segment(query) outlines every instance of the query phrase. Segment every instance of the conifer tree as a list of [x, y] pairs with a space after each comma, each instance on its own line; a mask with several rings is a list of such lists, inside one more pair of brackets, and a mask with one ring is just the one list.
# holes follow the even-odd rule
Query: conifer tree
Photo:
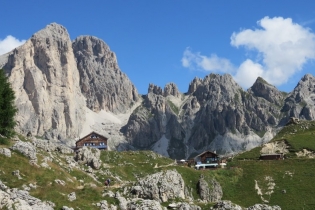
[[14, 118], [17, 111], [17, 110], [14, 104], [15, 96], [15, 94], [13, 90], [3, 69], [0, 69], [0, 134], [6, 137], [11, 137], [14, 133], [14, 127], [16, 123]]

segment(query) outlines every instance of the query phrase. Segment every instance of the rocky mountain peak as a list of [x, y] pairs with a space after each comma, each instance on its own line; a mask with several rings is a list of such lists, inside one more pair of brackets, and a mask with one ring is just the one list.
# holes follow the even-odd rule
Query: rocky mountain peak
[[74, 40], [74, 44], [73, 46], [80, 49], [80, 52], [98, 57], [100, 57], [100, 58], [109, 53], [110, 53], [110, 57], [113, 58], [114, 61], [117, 62], [115, 53], [110, 51], [110, 49], [108, 45], [102, 40], [94, 36], [79, 36]]
[[314, 88], [314, 84], [315, 78], [314, 76], [310, 74], [307, 74], [303, 76], [295, 88], [294, 91], [297, 89], [297, 90], [301, 90], [303, 89], [312, 88], [310, 89]]
[[279, 106], [281, 106], [282, 103], [283, 105], [284, 96], [285, 95], [274, 86], [270, 84], [262, 78], [260, 77], [258, 77], [253, 85], [248, 91], [249, 92], [251, 92], [254, 96], [259, 97], [261, 97], [272, 103], [274, 103]]
[[26, 43], [10, 52], [3, 67], [10, 75], [9, 79], [16, 94], [16, 99], [15, 103], [18, 110], [16, 122], [17, 121], [19, 132], [26, 133], [30, 132], [34, 135], [43, 136], [50, 139], [64, 139], [68, 137], [74, 137], [78, 136], [85, 118], [84, 110], [85, 102], [79, 86], [79, 75], [74, 58], [69, 35], [66, 29], [59, 24], [53, 23], [33, 35]]
[[190, 94], [196, 91], [197, 87], [202, 83], [202, 79], [196, 77], [190, 82], [188, 90], [188, 94]]
[[197, 97], [198, 101], [202, 102], [211, 101], [218, 101], [223, 100], [229, 103], [235, 98], [235, 94], [239, 94], [239, 91], [243, 89], [235, 82], [231, 75], [227, 74], [222, 75], [216, 74], [208, 74], [202, 81], [198, 80], [195, 80], [196, 87], [197, 87], [193, 95]]
[[172, 83], [168, 83], [164, 88], [164, 96], [166, 97], [170, 95], [174, 96], [175, 97], [180, 97], [180, 93], [177, 86], [175, 85], [177, 84]]
[[298, 84], [285, 100], [285, 104], [283, 106], [282, 111], [287, 113], [287, 117], [285, 118], [286, 122], [288, 121], [289, 117], [294, 117], [302, 119], [311, 120], [315, 118], [314, 112], [315, 114], [315, 77], [309, 74], [307, 74], [303, 77], [302, 77]]
[[151, 83], [150, 82], [148, 89], [148, 94], [152, 93], [158, 95], [163, 95], [163, 89], [160, 87]]
[[119, 69], [115, 53], [111, 51], [107, 44], [103, 41], [93, 36], [80, 36], [72, 42], [72, 46], [80, 75], [80, 84], [81, 90], [87, 101], [87, 105], [91, 110], [98, 111], [102, 109], [111, 111], [115, 113], [120, 113], [124, 112], [139, 99], [138, 92], [127, 76]]
[[32, 34], [32, 39], [33, 37], [40, 38], [38, 37], [46, 38], [50, 38], [48, 37], [54, 38], [58, 38], [69, 39], [69, 35], [67, 29], [63, 26], [59, 24], [55, 23], [52, 23], [48, 25], [43, 29], [37, 32], [33, 35]]

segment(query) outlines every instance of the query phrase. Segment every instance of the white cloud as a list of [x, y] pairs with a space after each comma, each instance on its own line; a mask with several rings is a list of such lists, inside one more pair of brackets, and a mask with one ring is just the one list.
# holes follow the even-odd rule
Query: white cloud
[[247, 87], [245, 88], [252, 86], [254, 82], [257, 78], [258, 76], [263, 77], [263, 73], [264, 71], [262, 66], [258, 63], [254, 63], [252, 60], [248, 59], [242, 63], [234, 76], [235, 81], [243, 87]]
[[189, 68], [195, 70], [203, 70], [212, 72], [223, 73], [231, 73], [235, 70], [233, 66], [228, 59], [218, 57], [215, 53], [208, 57], [201, 55], [199, 52], [195, 53], [191, 52], [190, 48], [186, 48], [184, 52], [182, 60], [181, 59], [183, 67]]
[[[235, 47], [244, 47], [248, 50], [256, 53], [256, 62], [249, 59], [245, 60], [238, 68], [233, 76], [238, 83], [245, 88], [251, 87], [259, 75], [272, 84], [279, 85], [286, 83], [292, 76], [303, 68], [303, 66], [308, 60], [315, 59], [315, 35], [307, 28], [295, 23], [289, 18], [276, 17], [272, 18], [266, 17], [257, 22], [259, 29], [246, 29], [236, 33], [234, 32], [231, 37], [231, 45]], [[191, 65], [183, 67], [193, 66], [192, 62], [196, 64], [201, 68], [207, 71], [212, 71], [199, 64], [199, 60], [197, 59], [191, 59], [188, 63]], [[200, 58], [205, 57], [197, 53], [189, 56], [190, 58], [194, 58], [194, 56]], [[224, 60], [229, 63], [229, 61], [220, 57], [219, 60]], [[185, 58], [186, 49], [183, 59]]]
[[1, 40], [0, 38], [0, 55], [4, 54], [23, 44], [24, 42], [25, 44], [25, 40], [21, 40], [21, 41], [10, 35], [8, 35], [5, 39]]

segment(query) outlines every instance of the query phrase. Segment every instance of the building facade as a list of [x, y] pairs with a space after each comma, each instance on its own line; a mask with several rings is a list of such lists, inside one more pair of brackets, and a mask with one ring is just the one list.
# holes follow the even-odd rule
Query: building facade
[[76, 142], [76, 149], [82, 148], [84, 146], [97, 148], [101, 150], [107, 150], [107, 144], [108, 138], [105, 137], [95, 132], [91, 132], [91, 133], [80, 139]]
[[218, 163], [219, 159], [219, 157], [216, 153], [209, 151], [205, 151], [194, 158], [195, 162], [198, 163], [206, 164], [213, 163]]

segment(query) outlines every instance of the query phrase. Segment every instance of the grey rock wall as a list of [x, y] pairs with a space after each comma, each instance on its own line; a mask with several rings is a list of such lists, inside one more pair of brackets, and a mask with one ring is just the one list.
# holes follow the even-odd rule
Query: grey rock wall
[[87, 101], [87, 107], [95, 111], [99, 111], [102, 109], [111, 111], [115, 113], [120, 113], [124, 112], [129, 108], [137, 101], [139, 100], [138, 92], [127, 76], [119, 69], [115, 53], [111, 51], [107, 44], [103, 41], [93, 36], [80, 36], [73, 41], [72, 46], [80, 75], [80, 84], [81, 90]]
[[9, 73], [9, 80], [16, 95], [16, 99], [15, 103], [18, 109], [17, 118], [17, 129], [24, 134], [29, 133], [51, 139], [64, 139], [68, 137], [74, 137], [78, 136], [85, 118], [84, 108], [85, 104], [84, 98], [80, 91], [79, 80], [79, 73], [76, 66], [70, 38], [66, 29], [63, 26], [53, 23], [33, 35], [26, 43], [10, 52], [1, 66]]

